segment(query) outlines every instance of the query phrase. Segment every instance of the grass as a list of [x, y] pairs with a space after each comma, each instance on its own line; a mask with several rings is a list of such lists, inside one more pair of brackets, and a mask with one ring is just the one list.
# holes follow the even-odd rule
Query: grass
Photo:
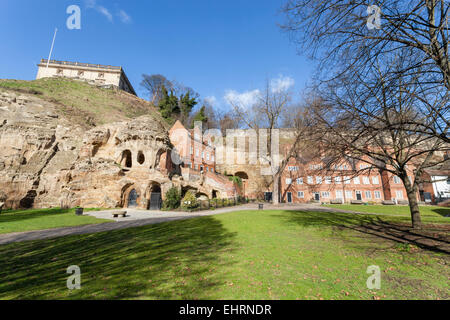
[[[449, 256], [356, 231], [351, 227], [372, 221], [377, 217], [342, 213], [277, 211], [243, 211], [96, 234], [72, 236], [56, 239], [11, 244], [0, 247], [0, 299], [312, 299], [449, 299]], [[381, 268], [381, 290], [374, 291], [366, 288], [367, 267], [375, 264]], [[81, 269], [81, 290], [70, 291], [66, 288], [67, 268], [77, 264]]]
[[120, 91], [109, 89], [103, 89], [83, 82], [59, 78], [45, 78], [33, 81], [13, 80], [0, 80], [0, 89], [12, 90], [21, 93], [34, 95], [46, 101], [54, 103], [58, 106], [57, 111], [74, 122], [84, 126], [88, 125], [88, 118], [91, 126], [120, 121], [148, 114], [152, 115], [156, 121], [160, 122], [163, 126], [167, 126], [165, 121], [153, 105], [146, 101]]
[[[410, 219], [411, 216], [409, 206], [396, 206], [374, 205], [325, 205], [326, 207], [344, 210], [366, 213], [373, 213], [382, 215], [397, 216], [401, 216]], [[450, 214], [450, 208], [441, 207], [437, 206], [420, 206], [421, 217], [429, 222], [444, 223], [450, 223], [450, 218], [444, 217]]]
[[[79, 216], [75, 215], [75, 209], [66, 209], [55, 208], [51, 209], [14, 210], [3, 211], [0, 215], [0, 234], [48, 229], [64, 227], [77, 226], [110, 222], [109, 220], [99, 219], [89, 216]], [[96, 211], [100, 209], [85, 209], [85, 211]]]

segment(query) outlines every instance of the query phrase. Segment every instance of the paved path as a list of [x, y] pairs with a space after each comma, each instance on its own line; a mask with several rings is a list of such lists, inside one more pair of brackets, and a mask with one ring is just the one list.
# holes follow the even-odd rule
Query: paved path
[[[169, 212], [126, 209], [128, 217], [113, 219], [112, 214], [113, 211], [120, 211], [120, 209], [95, 212], [88, 212], [85, 214], [99, 218], [114, 220], [115, 222], [92, 225], [69, 227], [16, 233], [12, 233], [0, 235], [0, 245], [11, 243], [45, 239], [49, 239], [73, 235], [88, 234], [129, 228], [155, 224], [172, 221], [189, 219], [197, 217], [208, 216], [244, 210], [258, 210], [258, 204], [249, 204], [239, 206], [207, 211], [195, 212], [191, 213], [170, 211]], [[282, 205], [276, 206], [269, 204], [264, 204], [264, 210], [292, 210], [332, 212], [338, 212], [355, 213], [355, 212], [325, 207], [315, 204]]]

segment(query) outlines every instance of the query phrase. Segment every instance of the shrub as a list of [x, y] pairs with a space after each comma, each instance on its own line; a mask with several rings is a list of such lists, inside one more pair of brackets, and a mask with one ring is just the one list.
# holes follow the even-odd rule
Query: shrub
[[177, 188], [176, 187], [172, 187], [172, 188], [168, 190], [166, 194], [166, 198], [164, 201], [163, 205], [164, 209], [176, 209], [180, 207], [181, 200], [181, 196]]
[[181, 207], [184, 209], [194, 209], [198, 207], [199, 205], [199, 203], [193, 192], [189, 191], [188, 191], [185, 196], [181, 202]]
[[241, 178], [237, 176], [230, 176], [229, 179], [231, 181], [240, 187], [242, 186], [242, 178]]

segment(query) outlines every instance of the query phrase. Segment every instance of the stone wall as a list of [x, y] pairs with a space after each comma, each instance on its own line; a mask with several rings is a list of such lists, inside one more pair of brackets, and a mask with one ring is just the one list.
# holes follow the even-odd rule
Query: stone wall
[[151, 192], [160, 192], [163, 196], [173, 186], [180, 188], [189, 187], [210, 196], [213, 188], [225, 196], [230, 190], [228, 184], [221, 185], [208, 179], [203, 178], [198, 181], [184, 180], [171, 161], [171, 151], [172, 147], [167, 131], [163, 125], [150, 115], [126, 121], [99, 126], [87, 131], [56, 113], [58, 106], [40, 99], [36, 96], [19, 94], [10, 91], [0, 90], [0, 184], [0, 194], [5, 201], [5, 208], [30, 208], [69, 207], [79, 206], [86, 207], [111, 208], [127, 206], [128, 196], [133, 189], [138, 193], [137, 206], [144, 209], [148, 208]]

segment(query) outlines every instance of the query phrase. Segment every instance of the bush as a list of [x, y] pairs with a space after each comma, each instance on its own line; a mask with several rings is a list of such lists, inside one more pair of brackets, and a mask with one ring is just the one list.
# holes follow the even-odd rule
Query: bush
[[189, 191], [188, 191], [185, 196], [181, 202], [181, 207], [184, 209], [194, 209], [198, 207], [199, 205], [199, 203], [193, 192]]
[[180, 207], [181, 200], [181, 196], [177, 188], [173, 187], [172, 188], [168, 190], [166, 194], [166, 198], [164, 201], [163, 205], [164, 209], [176, 209]]
[[240, 187], [241, 187], [243, 182], [242, 180], [243, 179], [237, 176], [231, 176], [230, 175], [229, 180], [236, 184]]

